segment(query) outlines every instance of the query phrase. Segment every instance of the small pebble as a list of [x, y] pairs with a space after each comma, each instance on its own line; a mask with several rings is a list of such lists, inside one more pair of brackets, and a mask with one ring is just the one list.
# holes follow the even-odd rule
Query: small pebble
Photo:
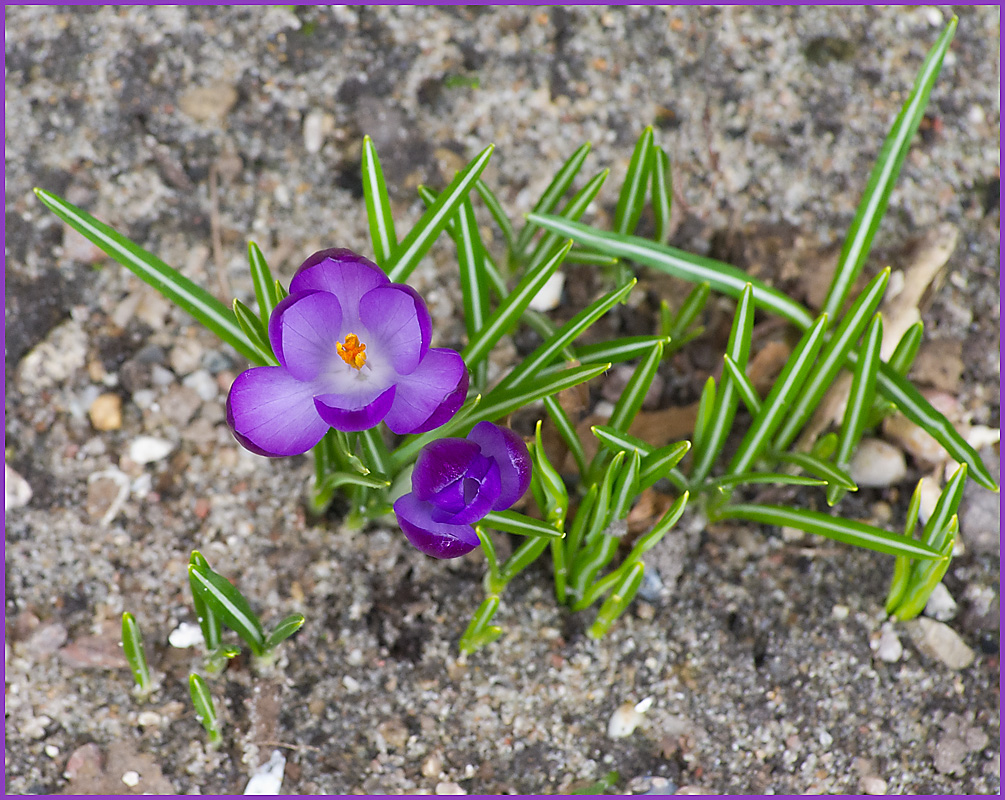
[[970, 666], [975, 661], [975, 653], [952, 628], [941, 622], [922, 616], [911, 622], [908, 628], [918, 648], [927, 655], [940, 661], [951, 669], [960, 670]]
[[359, 682], [355, 679], [348, 675], [343, 677], [342, 683], [348, 692], [352, 694], [358, 693], [362, 688]]
[[182, 622], [178, 627], [169, 634], [168, 641], [171, 646], [180, 649], [190, 648], [202, 644], [204, 640], [201, 629], [199, 625], [186, 622]]
[[848, 606], [840, 604], [835, 604], [832, 609], [832, 617], [837, 620], [842, 621], [847, 619], [850, 613], [850, 610]]
[[867, 438], [862, 440], [850, 464], [850, 475], [858, 486], [871, 487], [886, 487], [902, 481], [906, 476], [907, 472], [905, 458], [901, 451], [889, 443], [877, 439]]
[[325, 113], [315, 108], [306, 114], [303, 125], [303, 132], [304, 146], [307, 152], [313, 154], [320, 152], [324, 141], [325, 129]]
[[439, 776], [442, 770], [443, 762], [442, 757], [437, 750], [428, 756], [423, 762], [420, 769], [423, 776], [429, 778], [434, 778]]
[[933, 756], [933, 764], [937, 772], [944, 774], [962, 774], [965, 770], [964, 760], [969, 753], [969, 749], [964, 741], [955, 736], [947, 735], [941, 738], [936, 746]]
[[938, 480], [931, 477], [927, 477], [922, 480], [920, 493], [919, 516], [919, 520], [922, 525], [927, 522], [934, 510], [942, 491]]
[[565, 273], [558, 271], [550, 276], [546, 282], [529, 303], [529, 308], [541, 312], [549, 311], [555, 308], [559, 305], [565, 282]]
[[161, 722], [161, 717], [159, 713], [147, 710], [140, 713], [137, 718], [137, 724], [141, 727], [150, 727], [159, 725]]
[[866, 776], [860, 779], [860, 784], [863, 794], [875, 796], [885, 795], [887, 792], [887, 782], [876, 776]]
[[44, 751], [46, 755], [50, 758], [56, 758], [60, 753], [59, 748], [54, 745], [50, 744], [45, 746]]
[[651, 704], [651, 698], [647, 698], [650, 702], [644, 706], [646, 701], [636, 704], [629, 702], [624, 703], [616, 709], [609, 720], [607, 734], [611, 739], [625, 738], [631, 735], [643, 720], [643, 715]]
[[31, 499], [33, 493], [30, 486], [26, 480], [5, 463], [5, 511], [11, 509], [25, 506]]
[[182, 382], [183, 386], [191, 389], [196, 392], [203, 401], [210, 401], [216, 398], [219, 390], [216, 382], [207, 370], [203, 369], [198, 369], [185, 377]]
[[204, 349], [200, 343], [194, 338], [187, 338], [175, 345], [169, 353], [168, 360], [172, 370], [180, 377], [186, 376], [198, 369], [202, 360]]
[[140, 436], [131, 443], [129, 449], [129, 458], [137, 464], [144, 465], [161, 460], [171, 453], [175, 446], [170, 441], [160, 438], [149, 436]]
[[798, 528], [787, 526], [782, 526], [780, 530], [782, 538], [785, 542], [796, 542], [802, 540], [806, 535], [804, 531]]
[[647, 564], [638, 593], [640, 599], [652, 604], [656, 604], [660, 601], [664, 587], [664, 584], [657, 570]]
[[95, 774], [100, 770], [102, 761], [102, 753], [97, 744], [91, 742], [76, 748], [69, 757], [64, 768], [64, 777], [70, 780], [88, 774]]
[[941, 622], [946, 622], [954, 618], [957, 613], [958, 607], [956, 602], [945, 586], [941, 581], [933, 590], [926, 604], [924, 612], [927, 616], [932, 618]]
[[271, 756], [267, 762], [256, 769], [252, 774], [244, 791], [244, 795], [277, 795], [282, 785], [285, 770], [286, 760], [280, 751], [274, 749]]
[[945, 448], [928, 433], [919, 426], [901, 414], [895, 414], [883, 420], [883, 435], [898, 444], [905, 451], [924, 466], [928, 467], [940, 464], [948, 459], [949, 455]]
[[140, 782], [140, 776], [135, 770], [129, 770], [122, 775], [122, 783], [129, 787], [134, 787]]
[[466, 791], [461, 786], [455, 782], [441, 782], [436, 784], [435, 791], [435, 795], [467, 795]]
[[91, 404], [88, 413], [94, 428], [99, 431], [108, 431], [120, 429], [122, 425], [122, 402], [120, 396], [114, 393], [100, 394]]
[[879, 637], [871, 643], [876, 658], [881, 661], [892, 663], [899, 661], [903, 653], [903, 647], [891, 623], [885, 623], [882, 627], [881, 632]]

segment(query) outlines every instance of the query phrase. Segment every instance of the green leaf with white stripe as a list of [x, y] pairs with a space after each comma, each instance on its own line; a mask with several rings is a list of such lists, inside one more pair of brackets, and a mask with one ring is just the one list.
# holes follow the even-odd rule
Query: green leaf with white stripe
[[248, 340], [232, 311], [208, 292], [159, 259], [101, 221], [52, 193], [36, 188], [35, 193], [44, 205], [71, 227], [182, 309], [219, 338], [256, 364], [264, 364], [258, 351]]
[[[695, 454], [690, 477], [692, 482], [700, 482], [707, 476], [720, 453], [733, 423], [741, 392], [728, 371], [724, 371], [721, 382], [716, 393], [713, 382], [714, 405], [706, 420], [700, 403], [694, 436]], [[748, 283], [738, 303], [727, 345], [726, 354], [740, 371], [746, 368], [750, 352], [754, 312], [753, 287]], [[702, 400], [706, 397], [703, 391]]]
[[889, 369], [903, 376], [907, 375], [919, 350], [923, 339], [924, 329], [924, 322], [919, 320], [908, 328], [898, 342], [887, 362]]
[[940, 553], [924, 543], [858, 521], [831, 516], [818, 512], [781, 506], [750, 504], [736, 504], [722, 507], [715, 514], [716, 520], [733, 519], [742, 519], [762, 524], [796, 528], [811, 533], [827, 537], [843, 543], [893, 555], [924, 559], [941, 559]]
[[288, 616], [279, 622], [269, 635], [264, 644], [264, 650], [267, 652], [273, 650], [280, 644], [294, 634], [302, 627], [305, 622], [305, 617], [301, 614], [297, 613]]
[[781, 427], [775, 440], [775, 449], [784, 450], [795, 439], [802, 427], [820, 403], [847, 359], [847, 355], [862, 334], [883, 297], [890, 275], [890, 269], [886, 268], [873, 278], [857, 298], [821, 351], [819, 361], [810, 374], [797, 398], [790, 408], [787, 418]]
[[[533, 376], [543, 376], [545, 368], [561, 355], [572, 342], [589, 328], [592, 324], [617, 303], [623, 302], [637, 282], [634, 278], [626, 284], [596, 300], [574, 316], [508, 373], [496, 388], [516, 387], [528, 381]], [[591, 362], [590, 366], [601, 363], [611, 362]]]
[[271, 312], [278, 303], [276, 293], [275, 282], [262, 251], [255, 242], [248, 242], [250, 272], [262, 325], [267, 328]]
[[764, 402], [760, 411], [751, 424], [729, 466], [728, 475], [746, 472], [767, 446], [770, 438], [786, 416], [792, 403], [810, 372], [822, 344], [827, 321], [823, 314], [814, 325], [805, 333], [786, 363]]
[[[888, 615], [892, 614], [904, 598], [910, 582], [912, 559], [904, 556], [896, 557], [892, 578], [885, 605], [885, 610]], [[920, 513], [923, 478], [917, 484], [911, 498], [905, 520], [904, 536], [910, 538], [914, 537]]]
[[[584, 213], [600, 191], [610, 171], [604, 170], [595, 176], [579, 191], [573, 197], [560, 213], [561, 217], [568, 220], [577, 220]], [[540, 240], [533, 250], [528, 262], [531, 268], [548, 258], [557, 246], [566, 238], [548, 231]]]
[[576, 431], [575, 426], [563, 408], [553, 396], [544, 396], [543, 401], [546, 410], [555, 425], [558, 432], [576, 461], [580, 476], [586, 472], [586, 459], [582, 444]]
[[752, 416], [756, 416], [760, 411], [763, 404], [753, 385], [734, 360], [733, 360], [727, 352], [724, 356], [724, 374], [728, 374], [741, 399]]
[[515, 234], [509, 219], [499, 200], [487, 185], [479, 178], [475, 183], [475, 188], [504, 237], [508, 251], [513, 251]]
[[267, 365], [279, 365], [275, 358], [260, 318], [236, 298], [233, 302], [233, 310], [238, 322], [252, 347], [258, 352], [258, 361]]
[[528, 305], [563, 261], [571, 246], [571, 242], [567, 242], [552, 258], [527, 271], [513, 290], [488, 317], [481, 328], [473, 333], [467, 345], [460, 354], [470, 369], [485, 359], [502, 336], [518, 321]]
[[[570, 156], [557, 173], [533, 208], [535, 213], [550, 213], [556, 206], [571, 185], [581, 168], [591, 149], [591, 145], [588, 141], [582, 145]], [[538, 226], [528, 221], [519, 234], [513, 249], [518, 258], [525, 252]]]
[[915, 82], [914, 88], [903, 106], [883, 144], [839, 256], [838, 264], [822, 311], [834, 317], [839, 313], [850, 290], [865, 263], [874, 238], [887, 207], [893, 187], [923, 117], [931, 91], [956, 30], [958, 19], [954, 16], [927, 55]]
[[190, 696], [198, 719], [205, 729], [210, 745], [216, 747], [221, 743], [221, 736], [219, 723], [211, 693], [204, 679], [196, 673], [191, 673], [189, 677], [189, 684]]
[[121, 635], [123, 650], [136, 684], [135, 690], [137, 694], [144, 697], [152, 692], [153, 686], [145, 653], [142, 635], [138, 624], [132, 614], [125, 611], [122, 616], [121, 629]]
[[609, 427], [622, 431], [627, 432], [641, 407], [647, 393], [655, 376], [663, 355], [663, 342], [658, 342], [640, 362], [629, 379], [616, 404], [607, 423]]
[[264, 651], [265, 638], [261, 623], [248, 602], [231, 582], [204, 565], [190, 563], [188, 569], [192, 585], [223, 623], [242, 638], [256, 656], [261, 656]]
[[494, 146], [490, 145], [457, 174], [452, 182], [437, 197], [436, 201], [426, 210], [412, 229], [395, 249], [387, 275], [394, 282], [402, 282], [411, 274], [449, 220], [457, 211], [490, 159]]
[[638, 140], [629, 163], [624, 183], [617, 202], [613, 223], [614, 233], [627, 234], [634, 232], [644, 207], [648, 181], [653, 165], [653, 127], [647, 126]]
[[542, 537], [549, 539], [560, 539], [564, 537], [564, 533], [542, 521], [516, 512], [508, 511], [493, 511], [488, 513], [479, 524], [498, 531], [527, 536]]
[[781, 292], [751, 277], [745, 272], [729, 264], [639, 237], [602, 231], [581, 223], [550, 215], [529, 214], [529, 219], [560, 236], [572, 239], [582, 246], [597, 252], [643, 264], [659, 271], [696, 283], [706, 282], [716, 291], [738, 299], [747, 283], [752, 283], [756, 306], [791, 321], [803, 329], [813, 324], [813, 317], [807, 309]]
[[670, 234], [670, 222], [672, 210], [672, 201], [673, 187], [671, 167], [669, 159], [663, 148], [657, 145], [653, 149], [654, 161], [652, 171], [651, 194], [653, 211], [655, 220], [655, 241], [665, 244]]
[[[883, 328], [881, 315], [876, 313], [866, 333], [858, 362], [855, 368], [841, 427], [839, 433], [835, 462], [842, 469], [848, 469], [852, 455], [860, 440], [865, 429], [868, 414], [871, 409], [875, 395], [876, 378], [878, 374]], [[827, 490], [827, 503], [832, 506], [839, 501], [846, 491], [843, 487], [833, 485]]]
[[[193, 602], [193, 607], [202, 632], [205, 645], [208, 652], [213, 652], [220, 646], [222, 637], [222, 630], [220, 621], [211, 607], [204, 601], [195, 579], [190, 574], [189, 579]], [[199, 551], [193, 550], [190, 556], [190, 564], [200, 566], [206, 570], [210, 569], [208, 562]]]
[[808, 473], [822, 479], [830, 486], [838, 486], [849, 491], [857, 491], [857, 486], [846, 471], [825, 460], [808, 453], [798, 452], [784, 452], [770, 451], [768, 455], [769, 459], [791, 464], [799, 467]]
[[372, 138], [368, 135], [363, 139], [361, 172], [367, 216], [376, 263], [385, 271], [391, 262], [397, 245], [397, 240], [389, 196], [380, 162]]

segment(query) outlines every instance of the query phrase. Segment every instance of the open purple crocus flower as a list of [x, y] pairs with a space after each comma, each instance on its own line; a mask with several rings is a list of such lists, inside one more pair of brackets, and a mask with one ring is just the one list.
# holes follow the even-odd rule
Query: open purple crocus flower
[[509, 509], [527, 490], [531, 476], [531, 460], [524, 441], [511, 430], [480, 421], [465, 438], [443, 438], [430, 443], [419, 453], [412, 475], [412, 492], [400, 497], [393, 505], [399, 524], [407, 539], [420, 551], [436, 558], [452, 558], [462, 556], [480, 544], [472, 523], [482, 519], [489, 511]]
[[281, 366], [255, 367], [240, 374], [232, 385], [227, 404], [227, 421], [239, 442], [254, 453], [276, 457], [304, 453], [319, 442], [329, 427], [344, 431], [358, 431], [371, 428], [383, 420], [394, 433], [404, 434], [430, 431], [452, 418], [466, 397], [469, 377], [460, 355], [451, 349], [430, 348], [431, 320], [423, 300], [411, 286], [391, 282], [374, 263], [346, 249], [328, 249], [312, 255], [299, 268], [290, 285], [290, 294], [273, 309], [268, 326], [269, 341]]

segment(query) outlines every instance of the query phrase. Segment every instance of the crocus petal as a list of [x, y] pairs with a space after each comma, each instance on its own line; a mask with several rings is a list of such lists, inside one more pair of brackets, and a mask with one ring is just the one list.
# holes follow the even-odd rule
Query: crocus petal
[[362, 326], [369, 336], [370, 353], [379, 352], [381, 358], [389, 359], [395, 371], [402, 376], [411, 373], [418, 367], [422, 355], [422, 325], [419, 318], [419, 309], [428, 318], [424, 306], [398, 284], [372, 289], [362, 297], [359, 304], [359, 315]]
[[336, 344], [342, 340], [342, 312], [338, 297], [327, 292], [313, 291], [291, 294], [277, 305], [269, 319], [269, 338], [276, 356], [294, 378], [304, 381], [312, 380], [336, 358]]
[[459, 354], [452, 350], [435, 348], [429, 350], [413, 373], [399, 377], [397, 394], [385, 421], [389, 428], [396, 434], [419, 433], [429, 431], [450, 419], [460, 407], [466, 396], [469, 378], [464, 363]]
[[451, 487], [457, 487], [456, 511], [463, 507], [463, 492], [458, 483], [468, 472], [473, 460], [480, 455], [480, 447], [474, 442], [457, 438], [444, 438], [432, 441], [421, 450], [416, 460], [412, 475], [412, 489], [420, 500], [431, 500], [434, 496], [443, 495], [444, 499], [436, 505], [449, 507], [449, 500], [444, 493]]
[[420, 326], [421, 339], [420, 358], [424, 358], [429, 349], [431, 340], [432, 328], [432, 321], [424, 299], [414, 288], [406, 284], [392, 284], [397, 290], [405, 292], [411, 296], [415, 304], [416, 312], [416, 316]]
[[442, 559], [459, 557], [469, 552], [479, 545], [479, 540], [472, 526], [468, 524], [452, 524], [433, 521], [432, 516], [434, 506], [417, 498], [414, 493], [408, 493], [399, 498], [394, 504], [394, 510], [401, 528], [409, 542], [422, 552], [433, 557]]
[[523, 495], [530, 483], [532, 465], [528, 450], [522, 439], [511, 430], [483, 421], [474, 426], [467, 438], [480, 446], [482, 454], [494, 460], [499, 464], [501, 481], [501, 492], [493, 510], [502, 510], [510, 507]]
[[435, 497], [431, 502], [438, 509], [431, 514], [433, 521], [455, 524], [477, 522], [492, 510], [500, 494], [500, 473], [499, 466], [494, 460], [486, 459], [489, 468], [479, 477], [469, 474], [456, 483], [461, 485], [464, 502], [463, 507], [455, 512], [446, 509]]
[[362, 431], [373, 427], [383, 420], [391, 407], [395, 396], [395, 387], [391, 386], [374, 397], [363, 402], [346, 404], [343, 395], [326, 394], [314, 397], [314, 404], [322, 420], [333, 428], [344, 431]]
[[252, 452], [272, 457], [289, 456], [304, 453], [319, 442], [329, 427], [315, 409], [312, 384], [296, 380], [283, 367], [256, 367], [241, 373], [232, 384], [227, 402], [227, 421], [239, 442]]
[[338, 298], [342, 308], [344, 329], [349, 332], [360, 333], [354, 329], [360, 325], [358, 313], [360, 299], [372, 289], [390, 284], [390, 280], [374, 263], [346, 249], [329, 249], [314, 254], [301, 265], [290, 284], [290, 293], [312, 290], [332, 293]]

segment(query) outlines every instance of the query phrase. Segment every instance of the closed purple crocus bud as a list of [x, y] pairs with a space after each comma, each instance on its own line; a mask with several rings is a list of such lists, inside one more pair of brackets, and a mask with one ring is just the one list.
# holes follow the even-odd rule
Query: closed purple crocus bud
[[274, 457], [301, 454], [317, 444], [328, 430], [362, 431], [383, 421], [397, 434], [428, 432], [449, 420], [463, 403], [468, 389], [468, 372], [458, 352], [430, 347], [432, 324], [424, 302], [412, 287], [391, 282], [374, 263], [346, 249], [329, 249], [314, 254], [303, 263], [290, 283], [290, 294], [275, 307], [269, 320], [268, 337], [280, 366], [251, 368], [236, 377], [227, 401], [227, 421], [239, 442], [254, 453]]
[[531, 460], [524, 441], [511, 430], [480, 421], [465, 438], [443, 438], [430, 443], [419, 453], [412, 475], [412, 491], [396, 500], [394, 508], [399, 524], [407, 539], [420, 551], [436, 558], [455, 558], [469, 552], [480, 544], [473, 525], [491, 511], [507, 509], [521, 497], [529, 485], [531, 474]]

